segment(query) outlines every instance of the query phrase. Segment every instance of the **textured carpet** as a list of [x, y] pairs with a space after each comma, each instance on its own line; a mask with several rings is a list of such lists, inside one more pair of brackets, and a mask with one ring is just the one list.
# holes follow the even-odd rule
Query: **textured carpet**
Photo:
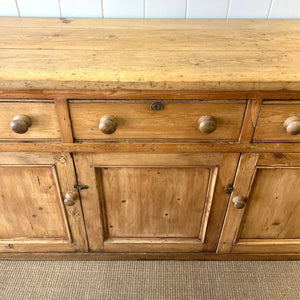
[[143, 300], [150, 299], [156, 300], [163, 299], [181, 299], [185, 300], [192, 299], [273, 299], [279, 299], [300, 300], [300, 261], [294, 261], [204, 261], [0, 261], [0, 299], [44, 299], [139, 299]]

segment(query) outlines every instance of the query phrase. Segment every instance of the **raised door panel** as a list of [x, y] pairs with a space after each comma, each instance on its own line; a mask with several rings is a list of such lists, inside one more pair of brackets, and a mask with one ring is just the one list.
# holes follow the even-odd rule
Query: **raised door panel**
[[175, 237], [198, 238], [200, 233], [201, 225], [201, 219], [204, 211], [209, 185], [209, 181], [216, 169], [187, 167], [177, 168], [121, 167], [112, 168], [101, 168], [96, 171], [101, 172], [98, 182], [102, 182], [103, 196], [105, 203], [108, 234], [109, 237], [137, 237], [154, 238]]
[[58, 154], [26, 153], [0, 153], [0, 184], [1, 188], [0, 197], [0, 252], [38, 252], [83, 251], [87, 251], [87, 245], [81, 209], [78, 197], [73, 207], [65, 207], [63, 201], [63, 197], [66, 192], [74, 189], [74, 185], [76, 181], [74, 169], [70, 155], [63, 153]]
[[62, 203], [58, 192], [54, 167], [50, 166], [37, 167], [33, 166], [0, 166], [0, 184], [1, 188], [0, 201], [1, 210], [0, 213], [0, 236], [5, 239], [26, 237], [27, 238], [69, 238], [69, 233], [64, 218]]
[[[219, 252], [237, 252], [251, 253], [272, 252], [276, 253], [295, 252], [300, 252], [300, 188], [299, 184], [300, 172], [300, 155], [290, 154], [273, 154], [243, 154], [239, 167], [235, 184], [236, 190], [232, 194], [231, 201], [238, 195], [246, 197], [245, 208], [237, 209], [232, 201], [229, 205], [219, 247]], [[243, 184], [242, 188], [237, 186]], [[248, 168], [248, 174], [245, 172]]]
[[300, 191], [297, 191], [299, 185], [300, 173], [300, 168], [274, 167], [276, 168], [258, 168], [255, 177], [251, 192], [248, 201], [251, 203], [245, 213], [244, 220], [241, 230], [240, 239], [300, 239]]
[[225, 186], [232, 183], [239, 154], [146, 154], [142, 153], [126, 154], [111, 153], [109, 154], [75, 154], [75, 159], [78, 177], [80, 184], [87, 184], [90, 188], [81, 191], [81, 195], [90, 246], [91, 251], [132, 252], [136, 251], [149, 252], [190, 252], [215, 251], [228, 197]]

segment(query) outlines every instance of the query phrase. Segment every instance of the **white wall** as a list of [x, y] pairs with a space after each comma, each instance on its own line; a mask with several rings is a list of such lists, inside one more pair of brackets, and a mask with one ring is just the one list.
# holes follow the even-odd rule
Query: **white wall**
[[257, 18], [255, 19], [289, 18], [300, 19], [300, 0], [0, 0], [0, 16], [42, 17], [83, 17], [106, 18], [205, 18], [219, 18], [223, 19], [230, 18]]

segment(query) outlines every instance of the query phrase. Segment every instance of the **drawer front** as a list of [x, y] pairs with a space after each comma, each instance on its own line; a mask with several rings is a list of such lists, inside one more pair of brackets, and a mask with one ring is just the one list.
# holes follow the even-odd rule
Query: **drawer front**
[[275, 102], [271, 102], [266, 101], [262, 106], [260, 114], [255, 131], [253, 139], [254, 142], [300, 142], [300, 102], [289, 102], [285, 104], [276, 104]]
[[[19, 139], [23, 140], [44, 139], [60, 139], [60, 133], [58, 121], [55, 109], [53, 102], [19, 102], [0, 102], [0, 139]], [[14, 117], [22, 115], [24, 117], [17, 118]], [[16, 118], [13, 124], [10, 123]], [[25, 122], [27, 119], [29, 123]], [[18, 134], [14, 131], [20, 132]]]
[[[74, 138], [78, 140], [106, 140], [129, 139], [179, 139], [202, 140], [210, 141], [215, 140], [229, 140], [233, 141], [238, 139], [240, 133], [245, 107], [245, 101], [239, 102], [214, 103], [184, 102], [161, 102], [164, 107], [160, 110], [152, 110], [150, 107], [154, 101], [145, 101], [130, 103], [124, 101], [104, 102], [106, 101], [82, 102], [74, 100], [70, 102], [70, 112], [72, 123]], [[99, 130], [100, 119], [104, 116], [114, 116], [117, 122], [116, 129], [112, 134], [105, 134]], [[216, 129], [212, 132], [208, 134], [203, 134], [199, 129], [199, 124], [198, 119], [204, 116], [212, 116], [215, 123]], [[206, 124], [208, 129], [212, 121], [208, 119], [208, 123], [204, 123], [204, 131]]]

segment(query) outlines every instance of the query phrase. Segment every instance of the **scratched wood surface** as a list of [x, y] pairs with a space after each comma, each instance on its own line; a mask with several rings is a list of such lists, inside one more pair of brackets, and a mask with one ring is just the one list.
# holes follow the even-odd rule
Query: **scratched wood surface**
[[[299, 253], [300, 245], [299, 216], [299, 177], [300, 173], [299, 164], [300, 160], [299, 154], [288, 155], [284, 154], [279, 154], [275, 155], [269, 154], [250, 154], [242, 154], [235, 180], [233, 193], [232, 193], [224, 223], [218, 248], [218, 253]], [[244, 209], [238, 209], [234, 207], [232, 199], [238, 195], [246, 197], [246, 205]]]
[[56, 19], [0, 18], [0, 88], [29, 89], [39, 88], [46, 89], [123, 89], [172, 90], [194, 89], [209, 90], [300, 90], [300, 20], [140, 20]]

